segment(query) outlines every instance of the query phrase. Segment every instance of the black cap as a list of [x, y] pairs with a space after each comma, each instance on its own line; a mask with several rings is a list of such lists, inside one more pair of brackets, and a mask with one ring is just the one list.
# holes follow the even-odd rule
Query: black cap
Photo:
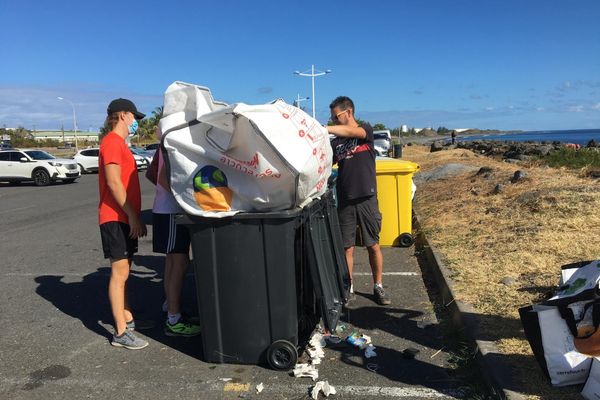
[[122, 112], [120, 111], [130, 112], [134, 115], [137, 120], [142, 120], [146, 115], [140, 112], [139, 112], [133, 102], [127, 99], [119, 98], [119, 99], [112, 100], [107, 109], [107, 114], [109, 115], [116, 112]]

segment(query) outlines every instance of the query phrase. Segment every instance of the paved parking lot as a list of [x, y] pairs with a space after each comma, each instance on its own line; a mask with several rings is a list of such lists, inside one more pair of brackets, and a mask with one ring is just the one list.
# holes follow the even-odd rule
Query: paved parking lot
[[[109, 264], [102, 256], [97, 221], [97, 175], [83, 175], [75, 184], [40, 187], [24, 184], [17, 186], [0, 185], [0, 272], [0, 320], [2, 324], [0, 354], [0, 398], [17, 399], [109, 398], [146, 399], [174, 398], [221, 399], [304, 399], [314, 383], [308, 378], [295, 378], [287, 372], [278, 372], [259, 366], [203, 363], [200, 338], [167, 338], [162, 331], [162, 288], [163, 258], [151, 252], [151, 236], [142, 239], [129, 284], [132, 303], [137, 317], [157, 320], [158, 327], [141, 333], [150, 340], [150, 346], [140, 351], [128, 351], [110, 346], [111, 318], [107, 295]], [[366, 359], [359, 350], [349, 346], [326, 350], [323, 362], [319, 367], [319, 380], [326, 380], [337, 388], [336, 398], [350, 399], [387, 398], [394, 399], [461, 398], [461, 382], [454, 377], [447, 363], [448, 355], [442, 349], [443, 339], [424, 286], [413, 249], [384, 249], [385, 283], [392, 295], [392, 307], [380, 307], [371, 300], [371, 280], [365, 251], [357, 251], [355, 283], [356, 298], [347, 309], [342, 320], [347, 329], [370, 335], [376, 348], [377, 357]], [[142, 174], [144, 217], [149, 224], [154, 189]], [[184, 301], [188, 312], [197, 313], [192, 275], [187, 277]], [[418, 350], [415, 360], [403, 357], [403, 351], [409, 348]], [[264, 390], [258, 395], [254, 387], [263, 382]], [[239, 338], [244, 341], [244, 331], [239, 331]]]

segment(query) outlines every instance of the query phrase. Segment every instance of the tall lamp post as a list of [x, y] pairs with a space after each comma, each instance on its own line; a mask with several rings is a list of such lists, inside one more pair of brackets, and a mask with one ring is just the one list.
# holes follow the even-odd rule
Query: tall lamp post
[[316, 71], [313, 64], [310, 71], [301, 72], [297, 71], [294, 71], [294, 74], [301, 76], [304, 76], [311, 77], [312, 81], [312, 117], [315, 118], [315, 85], [314, 81], [315, 77], [321, 76], [333, 72], [329, 69], [328, 69], [324, 71]]
[[307, 97], [300, 98], [300, 95], [298, 94], [296, 99], [294, 100], [294, 104], [292, 104], [298, 108], [300, 108], [300, 102], [303, 101], [308, 100], [311, 98]]
[[74, 104], [69, 100], [65, 98], [59, 96], [57, 99], [63, 101], [63, 100], [67, 102], [71, 105], [73, 113], [73, 127], [74, 131], [75, 147], [76, 151], [78, 149], [77, 134], [77, 127], [75, 109]]

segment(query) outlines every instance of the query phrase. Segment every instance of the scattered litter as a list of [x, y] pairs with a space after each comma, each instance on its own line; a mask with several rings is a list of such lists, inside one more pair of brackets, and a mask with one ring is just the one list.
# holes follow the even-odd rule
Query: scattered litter
[[431, 356], [430, 355], [430, 359], [431, 359], [438, 355], [444, 348], [443, 347], [437, 351]]
[[325, 355], [322, 347], [318, 347], [312, 348], [310, 347], [306, 349], [308, 353], [311, 358], [311, 364], [316, 365], [321, 363], [321, 359], [324, 358]]
[[324, 358], [325, 354], [323, 349], [326, 345], [326, 341], [324, 336], [320, 332], [315, 332], [311, 338], [307, 347], [307, 351], [311, 359], [311, 364], [316, 365], [321, 363], [321, 359]]
[[336, 328], [336, 333], [342, 333], [347, 330], [347, 326], [343, 324], [338, 324]]
[[322, 334], [317, 332], [315, 333], [314, 333], [309, 342], [310, 346], [315, 347], [313, 348], [321, 347], [321, 348], [326, 346], [326, 343], [324, 338]]
[[368, 358], [376, 357], [377, 355], [377, 354], [374, 350], [377, 348], [371, 344], [369, 344], [366, 348], [365, 353], [365, 357]]
[[403, 358], [408, 359], [414, 359], [416, 355], [420, 352], [420, 350], [413, 348], [407, 348], [402, 352], [403, 356]]
[[228, 382], [232, 380], [232, 378], [220, 378], [218, 379], [224, 382]]
[[368, 363], [367, 365], [367, 369], [372, 372], [376, 373], [379, 367], [378, 368], [378, 364], [374, 363]]
[[314, 365], [311, 365], [306, 363], [302, 363], [300, 364], [296, 364], [295, 369], [294, 367], [293, 373], [295, 377], [308, 377], [312, 378], [313, 381], [317, 379], [318, 377], [318, 371]]
[[357, 332], [354, 332], [346, 338], [346, 341], [350, 344], [361, 349], [365, 349], [371, 342], [371, 338], [365, 335], [362, 335]]
[[262, 382], [256, 386], [256, 389], [257, 393], [261, 393], [263, 391], [264, 387], [263, 383]]
[[314, 400], [318, 399], [319, 393], [322, 391], [325, 396], [326, 397], [327, 397], [331, 394], [336, 394], [336, 389], [331, 385], [329, 385], [328, 381], [318, 381], [312, 389], [311, 396]]

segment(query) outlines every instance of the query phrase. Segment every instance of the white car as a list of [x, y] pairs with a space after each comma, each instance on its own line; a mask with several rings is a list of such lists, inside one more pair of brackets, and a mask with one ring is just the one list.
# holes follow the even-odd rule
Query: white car
[[[99, 148], [89, 148], [77, 152], [74, 157], [75, 162], [79, 165], [82, 173], [93, 172], [97, 172], [99, 163]], [[133, 154], [136, 164], [138, 170], [144, 169], [148, 167], [149, 163], [144, 157], [134, 154]]]
[[374, 131], [374, 147], [376, 152], [378, 156], [388, 156], [392, 149], [392, 143], [391, 136], [388, 131]]
[[131, 152], [135, 155], [137, 155], [143, 157], [146, 161], [148, 165], [151, 163], [154, 155], [155, 151], [141, 149], [136, 147], [130, 147]]
[[96, 172], [98, 171], [98, 166], [99, 148], [91, 148], [89, 149], [79, 150], [74, 157], [75, 162], [78, 164], [81, 171], [81, 173]]
[[44, 151], [35, 149], [10, 149], [0, 151], [0, 181], [5, 181], [16, 183], [23, 181], [32, 181], [38, 186], [45, 186], [60, 179], [63, 183], [72, 183], [81, 176], [77, 163], [73, 160], [56, 158], [52, 155]]

